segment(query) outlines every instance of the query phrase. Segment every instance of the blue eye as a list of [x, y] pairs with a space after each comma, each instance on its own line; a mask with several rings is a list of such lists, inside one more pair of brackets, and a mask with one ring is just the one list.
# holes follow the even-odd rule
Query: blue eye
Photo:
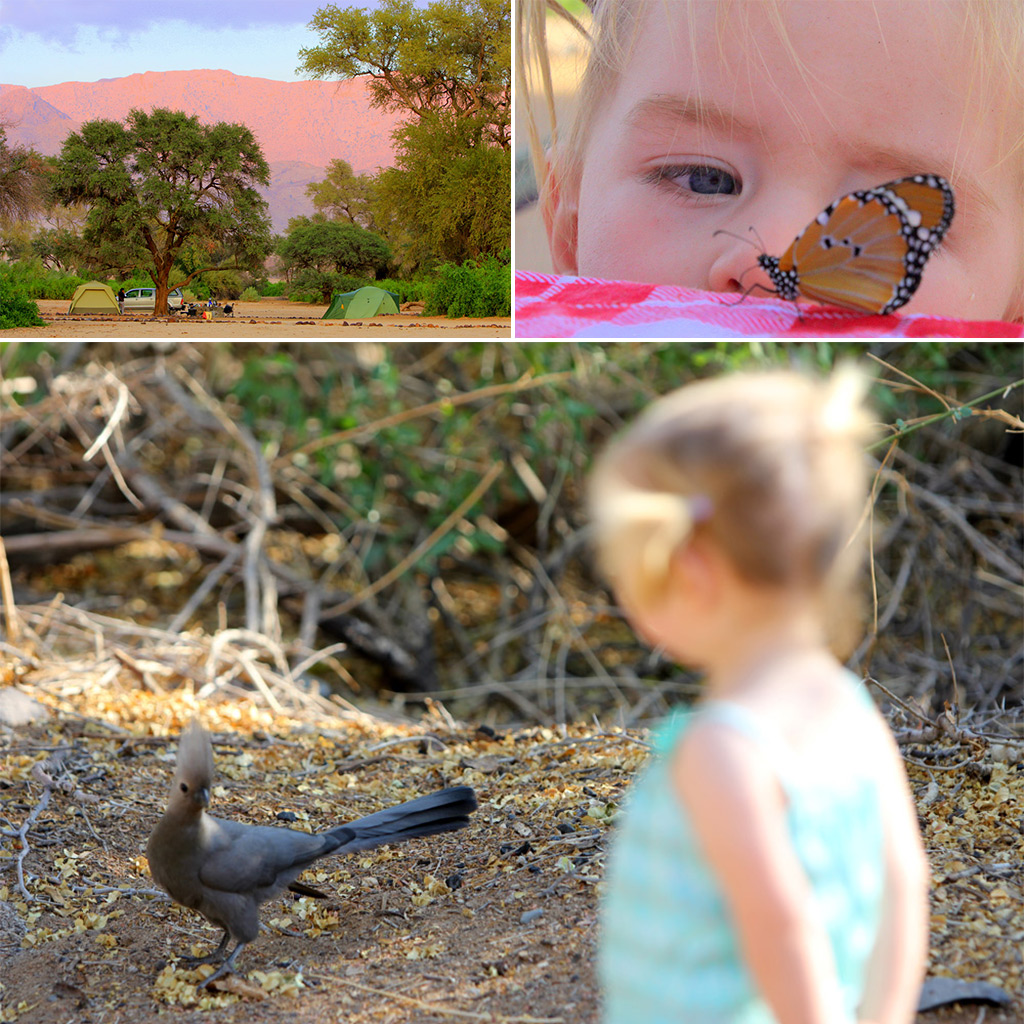
[[721, 168], [706, 166], [686, 168], [686, 174], [680, 176], [691, 191], [698, 194], [736, 194], [738, 190], [738, 184], [734, 176]]
[[656, 169], [647, 177], [652, 183], [668, 185], [685, 192], [697, 195], [735, 195], [740, 193], [740, 184], [736, 176], [722, 168], [708, 165], [668, 165]]

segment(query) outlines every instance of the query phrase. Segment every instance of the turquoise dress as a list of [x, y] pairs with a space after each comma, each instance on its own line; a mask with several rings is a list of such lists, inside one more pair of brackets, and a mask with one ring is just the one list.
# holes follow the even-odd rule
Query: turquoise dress
[[[606, 1024], [777, 1024], [745, 966], [719, 885], [697, 846], [692, 828], [669, 780], [669, 756], [694, 720], [712, 718], [750, 737], [764, 755], [766, 769], [775, 773], [787, 798], [787, 822], [794, 849], [806, 872], [831, 943], [848, 1021], [854, 1022], [880, 918], [884, 875], [882, 822], [876, 783], [869, 764], [837, 784], [791, 768], [788, 752], [746, 708], [721, 700], [671, 717], [659, 733], [656, 757], [632, 789], [612, 852], [603, 917], [600, 970], [604, 994]], [[867, 713], [872, 704], [862, 685], [851, 676]]]

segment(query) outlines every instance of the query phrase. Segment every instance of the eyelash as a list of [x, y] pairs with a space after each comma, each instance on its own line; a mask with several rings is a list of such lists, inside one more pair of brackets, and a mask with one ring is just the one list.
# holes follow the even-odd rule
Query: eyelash
[[[646, 183], [666, 188], [677, 195], [699, 197], [698, 201], [712, 196], [723, 195], [738, 195], [742, 190], [742, 184], [738, 176], [720, 167], [704, 164], [680, 164], [678, 165], [666, 165], [655, 168], [645, 176]], [[699, 192], [691, 187], [680, 184], [679, 179], [690, 179], [695, 173], [704, 171], [720, 175], [731, 180], [734, 191], [730, 192], [719, 191]]]

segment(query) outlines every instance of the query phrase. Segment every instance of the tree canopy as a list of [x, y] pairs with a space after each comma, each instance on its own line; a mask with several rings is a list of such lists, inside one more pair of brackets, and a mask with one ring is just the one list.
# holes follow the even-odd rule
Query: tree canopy
[[4, 126], [0, 123], [0, 226], [6, 227], [13, 223], [27, 218], [40, 211], [43, 205], [44, 181], [47, 170], [47, 160], [34, 151], [21, 146], [9, 144]]
[[[409, 114], [406, 122], [394, 131], [395, 165], [379, 174], [371, 197], [375, 225], [387, 234], [405, 271], [446, 260], [458, 262], [498, 254], [511, 245], [510, 201], [511, 191], [511, 34], [509, 0], [435, 0], [421, 9], [408, 0], [382, 0], [376, 10], [329, 6], [317, 12], [310, 26], [321, 34], [321, 45], [301, 50], [299, 72], [318, 77], [368, 75], [373, 105]], [[327, 200], [326, 182], [312, 188]]]
[[510, 3], [506, 0], [435, 0], [424, 9], [416, 8], [410, 0], [382, 0], [376, 10], [330, 6], [318, 11], [309, 26], [322, 35], [322, 45], [301, 50], [299, 72], [318, 78], [349, 77], [368, 73], [373, 104], [389, 110], [404, 110], [418, 117], [446, 108], [459, 116], [483, 116], [490, 126], [490, 141], [508, 150], [510, 146], [511, 62]]
[[308, 184], [306, 194], [312, 200], [316, 210], [332, 220], [347, 221], [369, 230], [375, 229], [371, 206], [371, 198], [373, 191], [373, 177], [368, 175], [356, 175], [348, 161], [336, 158], [328, 165], [326, 178], [321, 182]]
[[481, 144], [479, 124], [471, 119], [457, 119], [447, 112], [439, 112], [404, 126], [396, 135], [401, 138], [395, 166], [381, 171], [376, 188], [377, 206], [392, 222], [402, 224], [411, 236], [406, 248], [410, 261], [418, 265], [431, 262], [475, 260], [500, 253], [510, 247], [511, 166], [508, 154], [497, 147]]
[[278, 252], [287, 265], [301, 268], [306, 272], [302, 279], [307, 286], [320, 292], [325, 301], [329, 301], [333, 291], [340, 289], [344, 283], [342, 277], [353, 276], [374, 279], [378, 271], [385, 269], [391, 258], [391, 251], [384, 239], [354, 224], [328, 220], [318, 217], [313, 219], [298, 218], [290, 222], [290, 234], [278, 244]]
[[[270, 184], [270, 170], [251, 131], [243, 125], [224, 122], [203, 126], [197, 117], [161, 108], [148, 112], [133, 109], [124, 123], [108, 120], [89, 121], [65, 140], [51, 187], [52, 200], [63, 205], [83, 203], [90, 207], [83, 238], [100, 266], [148, 268], [156, 287], [155, 315], [166, 314], [170, 272], [188, 242], [209, 253], [209, 261], [191, 270], [180, 286], [211, 269], [256, 269], [270, 250], [270, 226], [266, 202], [256, 187]], [[228, 263], [218, 257], [229, 252]]]

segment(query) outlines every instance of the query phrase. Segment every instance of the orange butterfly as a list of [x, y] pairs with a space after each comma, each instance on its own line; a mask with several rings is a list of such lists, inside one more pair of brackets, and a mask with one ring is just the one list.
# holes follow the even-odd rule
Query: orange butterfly
[[863, 191], [854, 191], [827, 207], [795, 240], [781, 258], [760, 253], [758, 263], [768, 274], [777, 295], [794, 302], [803, 298], [874, 314], [889, 314], [905, 304], [918, 288], [925, 264], [949, 228], [955, 211], [954, 192], [943, 176], [920, 173]]

